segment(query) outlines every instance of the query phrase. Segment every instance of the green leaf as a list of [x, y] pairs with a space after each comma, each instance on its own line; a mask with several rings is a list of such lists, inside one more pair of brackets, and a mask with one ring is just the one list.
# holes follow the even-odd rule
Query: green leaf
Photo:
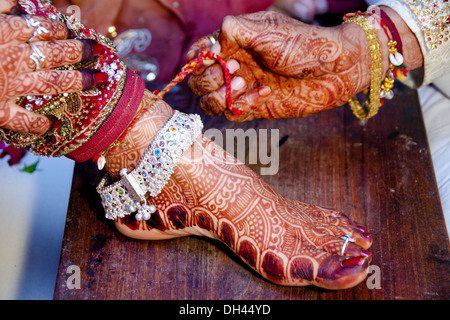
[[24, 168], [19, 171], [23, 172], [28, 173], [34, 173], [32, 172], [36, 171], [38, 163], [39, 163], [39, 160], [36, 161], [36, 162], [28, 166], [26, 165], [25, 164]]

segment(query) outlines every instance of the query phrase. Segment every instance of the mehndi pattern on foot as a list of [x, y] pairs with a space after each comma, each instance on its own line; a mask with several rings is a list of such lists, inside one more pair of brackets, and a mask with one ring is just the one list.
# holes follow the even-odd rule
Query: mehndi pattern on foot
[[[372, 239], [365, 229], [338, 211], [324, 209], [282, 197], [278, 194], [250, 169], [236, 160], [212, 141], [204, 137], [199, 137], [191, 148], [186, 151], [168, 182], [158, 196], [147, 199], [149, 205], [154, 205], [157, 209], [147, 221], [138, 221], [134, 214], [114, 220], [117, 230], [128, 237], [145, 240], [159, 240], [193, 235], [204, 236], [223, 242], [248, 265], [267, 280], [280, 285], [293, 286], [313, 285], [329, 289], [341, 289], [354, 286], [365, 279], [371, 258], [367, 249], [372, 245]], [[131, 144], [126, 148], [118, 149], [108, 162], [113, 174], [122, 167], [133, 168], [135, 160], [128, 159], [126, 151], [136, 155], [146, 148], [147, 144], [144, 138], [147, 134], [153, 137], [155, 130], [154, 121], [160, 122], [171, 110], [164, 102], [158, 101], [151, 113], [147, 113], [130, 133], [127, 142]], [[343, 235], [348, 235], [355, 239], [354, 243], [349, 242], [345, 247], [345, 257], [340, 254], [345, 243]]]

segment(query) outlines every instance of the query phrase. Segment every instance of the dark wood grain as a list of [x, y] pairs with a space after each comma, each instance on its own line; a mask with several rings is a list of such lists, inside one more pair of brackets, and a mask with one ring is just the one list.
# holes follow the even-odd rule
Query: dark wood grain
[[[94, 186], [100, 178], [94, 164], [76, 164], [54, 299], [143, 299], [192, 300], [255, 299], [268, 300], [325, 299], [348, 300], [419, 299], [442, 300], [449, 299], [449, 243], [441, 207], [420, 107], [416, 91], [398, 85], [395, 99], [386, 103], [377, 116], [363, 126], [356, 120], [347, 106], [303, 119], [272, 121], [259, 120], [248, 123], [231, 123], [222, 118], [209, 118], [202, 116], [206, 128], [217, 128], [223, 131], [236, 128], [279, 129], [280, 147], [280, 166], [277, 174], [261, 176], [284, 196], [321, 206], [340, 210], [367, 227], [374, 237], [372, 252], [373, 277], [353, 288], [339, 291], [329, 291], [312, 287], [282, 287], [268, 282], [251, 270], [222, 244], [201, 237], [190, 237], [164, 241], [140, 241], [127, 238], [116, 231], [111, 223], [105, 220]], [[169, 94], [166, 99], [172, 106], [183, 111], [200, 113], [197, 102], [186, 87], [181, 86], [177, 92]], [[69, 276], [67, 269], [72, 264], [81, 268], [81, 289], [69, 289], [66, 282]], [[377, 272], [380, 276], [379, 288], [370, 287]], [[249, 164], [258, 173], [263, 164]]]

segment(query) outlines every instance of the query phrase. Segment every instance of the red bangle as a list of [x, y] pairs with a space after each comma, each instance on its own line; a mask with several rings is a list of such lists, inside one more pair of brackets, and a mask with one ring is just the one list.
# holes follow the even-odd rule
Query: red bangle
[[83, 162], [92, 158], [110, 146], [126, 129], [132, 121], [139, 108], [140, 104], [142, 100], [145, 88], [145, 84], [144, 80], [129, 69], [127, 69], [127, 77], [121, 97], [119, 101], [111, 114], [98, 131], [92, 136], [90, 140], [74, 151], [65, 156], [78, 162]]
[[[397, 43], [397, 49], [399, 53], [403, 54], [401, 37], [395, 25], [389, 16], [381, 9], [379, 9], [380, 19], [379, 24], [380, 22], [381, 28], [382, 26], [385, 31], [387, 36], [391, 41], [391, 38], [387, 32], [386, 28], [388, 29], [391, 36], [392, 36], [392, 40], [396, 41]], [[372, 14], [377, 14], [376, 10], [372, 10]]]
[[389, 16], [382, 10], [380, 10], [381, 17], [386, 24], [390, 31], [393, 38], [393, 40], [397, 42], [397, 50], [403, 55], [402, 47], [402, 43], [401, 38], [397, 29], [395, 25]]

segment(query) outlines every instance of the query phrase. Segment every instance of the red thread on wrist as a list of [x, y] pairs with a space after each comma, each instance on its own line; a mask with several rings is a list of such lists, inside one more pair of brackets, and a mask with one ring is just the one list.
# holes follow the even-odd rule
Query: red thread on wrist
[[397, 29], [395, 25], [389, 16], [382, 10], [380, 10], [380, 14], [382, 26], [383, 28], [387, 27], [389, 30], [393, 40], [397, 42], [397, 48], [398, 52], [403, 55], [402, 44], [401, 38]]
[[397, 50], [403, 55], [401, 38], [397, 29], [395, 25], [388, 15], [384, 11], [380, 9], [378, 10], [380, 13], [380, 17], [376, 16], [377, 10], [374, 9], [373, 8], [372, 12], [364, 12], [358, 11], [354, 13], [349, 13], [344, 15], [343, 18], [344, 21], [351, 17], [358, 15], [368, 15], [372, 16], [377, 19], [380, 25], [383, 29], [385, 33], [389, 40], [393, 40], [397, 42]]

